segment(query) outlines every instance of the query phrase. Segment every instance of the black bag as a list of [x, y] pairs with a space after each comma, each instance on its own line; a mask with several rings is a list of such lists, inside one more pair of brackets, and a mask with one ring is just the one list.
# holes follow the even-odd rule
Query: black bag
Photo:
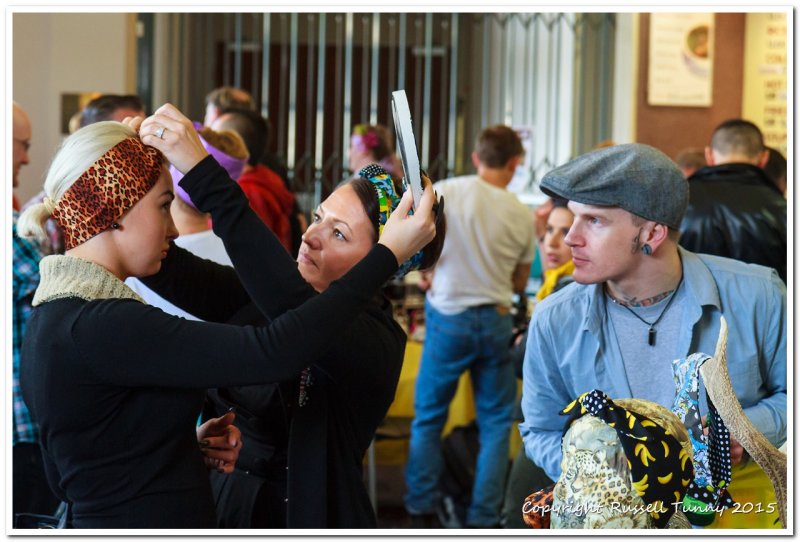
[[439, 512], [439, 519], [444, 528], [461, 528], [465, 525], [467, 509], [470, 505], [477, 461], [479, 442], [477, 423], [473, 422], [467, 425], [455, 427], [442, 443], [444, 466], [440, 480], [440, 485], [443, 496], [442, 506]]

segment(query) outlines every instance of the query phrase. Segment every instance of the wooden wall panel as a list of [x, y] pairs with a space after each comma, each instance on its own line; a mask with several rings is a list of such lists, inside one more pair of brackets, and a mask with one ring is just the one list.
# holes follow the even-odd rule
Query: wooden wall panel
[[715, 33], [712, 102], [710, 107], [649, 106], [647, 102], [647, 89], [649, 58], [649, 36], [650, 14], [640, 14], [639, 66], [637, 94], [636, 141], [654, 146], [674, 159], [678, 152], [685, 147], [704, 147], [708, 142], [715, 127], [726, 119], [740, 117], [742, 109], [745, 21], [745, 13], [716, 13], [715, 18]]

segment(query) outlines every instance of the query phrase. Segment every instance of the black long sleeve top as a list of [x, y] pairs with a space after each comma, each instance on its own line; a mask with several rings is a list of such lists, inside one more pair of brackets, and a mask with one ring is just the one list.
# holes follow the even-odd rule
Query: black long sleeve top
[[[250, 294], [266, 308], [282, 312], [263, 327], [245, 327], [183, 320], [134, 300], [91, 298], [69, 295], [42, 303], [33, 309], [23, 344], [21, 378], [24, 399], [40, 423], [42, 447], [51, 485], [61, 498], [72, 504], [73, 523], [76, 528], [198, 528], [215, 526], [214, 508], [207, 473], [196, 441], [195, 424], [207, 388], [289, 380], [314, 361], [340, 333], [341, 322], [353, 320], [370, 301], [378, 287], [397, 269], [397, 261], [389, 249], [377, 244], [365, 258], [321, 295], [306, 295], [299, 303], [296, 292], [307, 285], [296, 277], [297, 270], [277, 240], [267, 230], [227, 249], [238, 254], [234, 261], [250, 261], [246, 254], [262, 253], [270, 263], [256, 270], [265, 258], [256, 259], [248, 270], [239, 270], [243, 281], [279, 283], [285, 287], [265, 289], [255, 285]], [[241, 209], [222, 202], [215, 219], [234, 230], [256, 218], [248, 208]], [[225, 173], [210, 157], [196, 167], [193, 175], [214, 178], [222, 185], [231, 184]]]
[[[282, 414], [278, 409], [292, 413], [286, 444], [288, 451], [287, 493], [288, 497], [287, 526], [293, 528], [335, 527], [375, 527], [375, 517], [363, 483], [362, 464], [364, 454], [394, 397], [404, 354], [406, 335], [393, 319], [389, 304], [382, 301], [370, 303], [366, 310], [352, 318], [331, 314], [340, 329], [334, 341], [311, 364], [311, 385], [305, 387], [306, 403], [300, 407], [298, 393], [286, 393], [283, 398], [294, 402], [285, 410], [279, 403], [279, 396], [265, 386], [261, 394], [256, 386], [230, 391], [235, 405], [259, 420], [277, 420]], [[246, 212], [247, 202], [236, 185], [212, 174], [215, 164], [206, 161], [203, 167], [184, 178], [181, 182], [199, 209], [211, 212], [215, 231], [223, 240], [237, 272], [199, 258], [183, 250], [171, 251], [158, 275], [144, 279], [148, 286], [170, 301], [208, 321], [226, 321], [236, 314], [249, 313], [253, 323], [262, 317], [277, 318], [318, 294], [302, 278], [293, 260], [283, 251], [244, 249], [261, 243], [253, 243], [254, 236], [262, 236], [263, 226]], [[276, 444], [269, 428], [241, 417], [240, 425], [245, 443], [266, 440]], [[276, 264], [276, 260], [291, 262], [291, 277], [275, 280], [272, 273], [260, 271]], [[260, 311], [246, 310], [251, 296]], [[275, 428], [281, 435], [285, 435], [283, 428]], [[236, 274], [243, 280], [246, 293]], [[317, 332], [309, 327], [309, 336]], [[300, 386], [296, 381], [286, 385]]]

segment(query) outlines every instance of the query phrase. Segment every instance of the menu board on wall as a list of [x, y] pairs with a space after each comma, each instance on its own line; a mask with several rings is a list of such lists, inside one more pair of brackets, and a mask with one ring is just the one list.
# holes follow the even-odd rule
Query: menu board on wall
[[712, 95], [714, 19], [712, 13], [654, 13], [650, 15], [648, 93], [648, 101], [649, 105], [678, 106], [710, 106], [712, 102]]
[[746, 18], [744, 86], [743, 91], [743, 117], [755, 123], [762, 131], [766, 145], [778, 149], [786, 156], [787, 139], [787, 15], [783, 13], [749, 13]]

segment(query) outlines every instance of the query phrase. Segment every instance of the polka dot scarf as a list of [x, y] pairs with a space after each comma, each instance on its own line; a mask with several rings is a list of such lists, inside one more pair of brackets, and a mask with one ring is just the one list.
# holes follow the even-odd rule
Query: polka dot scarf
[[712, 358], [705, 354], [698, 353], [673, 361], [673, 370], [677, 391], [672, 410], [681, 420], [687, 428], [694, 451], [693, 458], [694, 478], [690, 484], [684, 500], [684, 508], [687, 516], [692, 523], [698, 525], [706, 525], [712, 522], [717, 511], [731, 506], [735, 504], [726, 489], [731, 480], [730, 434], [721, 417], [709, 397], [707, 398], [709, 431], [707, 437], [704, 433], [698, 408], [699, 370], [701, 365]]
[[645, 416], [628, 410], [616, 404], [601, 391], [596, 389], [583, 394], [564, 409], [561, 414], [571, 416], [565, 427], [565, 432], [573, 421], [588, 413], [603, 421], [615, 430], [627, 458], [632, 480], [632, 487], [648, 506], [647, 510], [657, 528], [664, 528], [675, 510], [673, 503], [681, 502], [693, 477], [693, 468], [689, 456], [674, 436]]

